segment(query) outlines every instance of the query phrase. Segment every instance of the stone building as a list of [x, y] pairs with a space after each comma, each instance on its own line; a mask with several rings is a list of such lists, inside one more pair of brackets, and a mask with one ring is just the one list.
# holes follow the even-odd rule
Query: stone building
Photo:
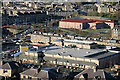
[[[65, 46], [73, 45], [79, 48], [81, 48], [92, 49], [97, 48], [98, 45], [96, 43], [84, 41], [76, 40], [64, 39], [64, 38], [59, 36], [59, 37], [54, 36], [50, 36], [38, 35], [32, 34], [31, 37], [31, 41], [34, 43], [43, 42], [41, 43], [49, 44], [49, 42], [53, 44], [61, 46]], [[62, 43], [62, 39], [64, 44], [64, 45]], [[46, 34], [47, 34], [47, 33], [46, 32]]]
[[11, 10], [7, 9], [9, 10], [5, 9], [3, 10], [2, 11], [2, 16], [3, 14], [2, 19], [2, 25], [5, 25], [10, 24], [8, 25], [14, 24], [29, 23], [36, 23], [41, 22], [42, 19], [44, 21], [47, 17], [47, 15], [45, 11], [42, 11], [38, 10], [40, 11], [26, 10], [13, 10], [9, 9]]
[[41, 52], [35, 51], [30, 51], [20, 54], [18, 58], [15, 59], [18, 61], [22, 60], [22, 63], [37, 64], [39, 65], [42, 61], [44, 56], [45, 55]]
[[21, 69], [19, 68], [21, 68], [19, 63], [17, 62], [12, 61], [4, 63], [3, 64], [3, 60], [2, 62], [1, 60], [2, 66], [0, 69], [0, 76], [8, 77], [12, 77], [16, 75], [16, 73], [19, 73]]
[[48, 47], [44, 49], [41, 50], [44, 51], [44, 55], [45, 55], [44, 59], [49, 62], [53, 64], [61, 65], [70, 66], [84, 68], [96, 68], [94, 67], [98, 66], [98, 68], [103, 68], [112, 67], [114, 64], [119, 63], [120, 59], [119, 60], [120, 54], [119, 55], [120, 51], [115, 50], [113, 49], [109, 50], [95, 49], [87, 49], [71, 48], [64, 48], [57, 46], [51, 46], [53, 47]]
[[80, 29], [85, 29], [89, 28], [94, 29], [99, 29], [108, 28], [112, 29], [113, 28], [115, 24], [114, 21], [110, 20], [101, 20], [87, 19], [65, 19], [67, 20], [63, 20], [59, 21], [59, 27], [62, 28], [67, 28]]
[[100, 13], [108, 13], [115, 12], [116, 11], [115, 7], [111, 6], [113, 5], [103, 4], [95, 4], [97, 8], [97, 12]]
[[32, 80], [56, 80], [58, 76], [57, 71], [55, 69], [49, 68], [45, 68], [41, 69], [39, 68], [37, 69], [30, 69], [26, 70], [21, 73], [20, 74], [21, 80], [31, 79]]
[[80, 29], [84, 29], [89, 28], [88, 22], [92, 22], [89, 20], [84, 19], [86, 20], [83, 19], [83, 20], [78, 19], [65, 19], [67, 20], [63, 20], [59, 21], [59, 27], [62, 28], [69, 28]]
[[112, 34], [110, 35], [112, 35], [112, 39], [120, 40], [120, 26], [119, 25], [115, 26], [112, 30]]
[[105, 80], [115, 80], [115, 78], [109, 73], [105, 71], [101, 70], [95, 70], [88, 68], [90, 69], [86, 69], [75, 76], [74, 75], [74, 79], [72, 80], [80, 80], [78, 79], [85, 80], [87, 79], [90, 80], [88, 79], [93, 80], [102, 80], [100, 79]]

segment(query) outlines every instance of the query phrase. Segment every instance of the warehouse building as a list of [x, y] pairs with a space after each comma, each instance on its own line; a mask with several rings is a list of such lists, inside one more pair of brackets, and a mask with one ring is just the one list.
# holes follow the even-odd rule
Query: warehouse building
[[84, 68], [95, 68], [97, 66], [100, 68], [104, 68], [113, 66], [114, 64], [119, 62], [120, 61], [119, 56], [120, 58], [120, 51], [110, 50], [94, 49], [87, 49], [71, 48], [64, 48], [57, 46], [51, 46], [53, 47], [48, 47], [41, 50], [43, 51], [45, 56], [44, 58], [47, 62], [48, 61], [53, 64], [61, 65], [70, 66]]

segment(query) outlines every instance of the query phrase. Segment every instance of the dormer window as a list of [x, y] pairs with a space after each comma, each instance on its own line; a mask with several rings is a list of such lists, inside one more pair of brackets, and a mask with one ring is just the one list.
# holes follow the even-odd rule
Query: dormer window
[[6, 69], [2, 72], [4, 73], [8, 72]]

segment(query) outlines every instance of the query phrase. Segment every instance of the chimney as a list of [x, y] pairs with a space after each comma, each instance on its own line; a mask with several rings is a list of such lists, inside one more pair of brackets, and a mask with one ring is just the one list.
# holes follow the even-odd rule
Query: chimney
[[22, 64], [22, 60], [19, 60], [19, 63]]
[[95, 72], [97, 72], [98, 68], [98, 66], [95, 66], [93, 70]]
[[39, 66], [37, 70], [36, 69], [36, 73], [39, 73], [40, 71], [42, 66]]
[[118, 70], [116, 74], [118, 77], [120, 75], [120, 71]]
[[4, 65], [4, 61], [1, 60], [0, 63], [1, 66]]
[[57, 70], [58, 74], [60, 72], [60, 68], [58, 66]]

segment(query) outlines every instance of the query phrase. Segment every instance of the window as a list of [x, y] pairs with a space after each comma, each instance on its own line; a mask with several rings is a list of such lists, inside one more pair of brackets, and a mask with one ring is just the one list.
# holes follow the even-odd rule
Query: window
[[5, 70], [2, 72], [5, 73], [9, 71]]
[[23, 78], [26, 78], [24, 75]]
[[28, 78], [29, 79], [31, 80], [32, 79], [29, 75]]
[[39, 77], [38, 80], [41, 80]]

